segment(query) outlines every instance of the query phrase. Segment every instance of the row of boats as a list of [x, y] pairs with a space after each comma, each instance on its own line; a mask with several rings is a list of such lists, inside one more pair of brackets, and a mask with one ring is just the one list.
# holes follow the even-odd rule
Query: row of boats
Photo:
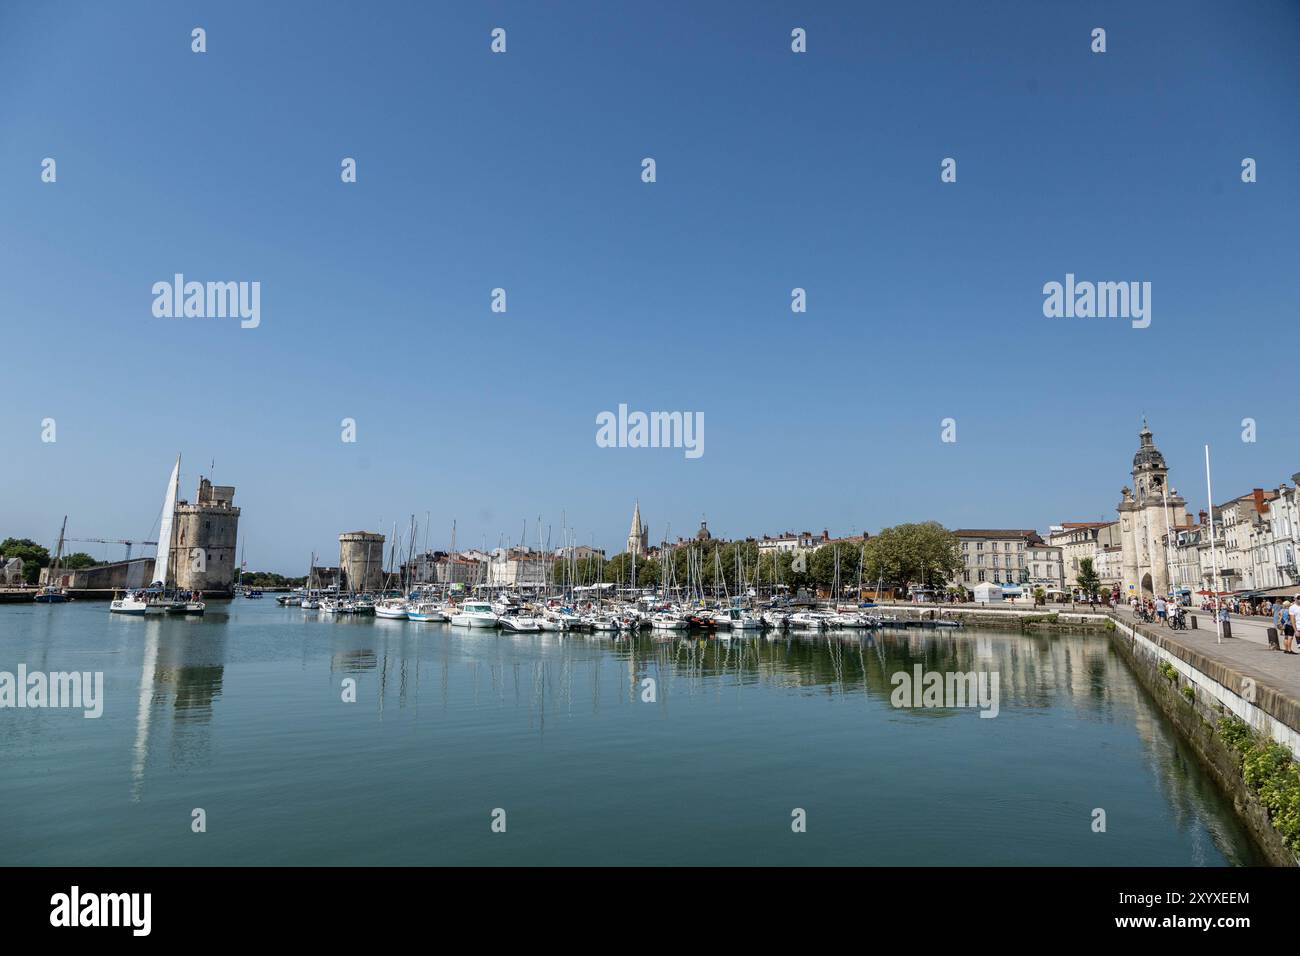
[[152, 589], [139, 589], [116, 593], [110, 603], [110, 613], [137, 616], [142, 616], [148, 613], [200, 616], [204, 614], [206, 605], [202, 598], [202, 592], [170, 592]]
[[[739, 606], [692, 607], [670, 604], [644, 606], [628, 603], [571, 606], [558, 599], [530, 603], [506, 598], [496, 600], [468, 599], [458, 602], [415, 594], [406, 598], [394, 597], [376, 598], [298, 593], [277, 597], [278, 603], [328, 615], [372, 615], [380, 618], [517, 632], [566, 631], [614, 632], [647, 629], [665, 631], [731, 631], [864, 629], [897, 626], [905, 622], [871, 613], [860, 607], [805, 608], [774, 606], [762, 609]], [[943, 621], [940, 626], [957, 626], [957, 622]]]

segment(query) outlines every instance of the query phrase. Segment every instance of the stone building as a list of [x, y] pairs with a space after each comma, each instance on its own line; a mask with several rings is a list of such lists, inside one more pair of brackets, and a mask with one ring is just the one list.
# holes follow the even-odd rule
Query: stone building
[[820, 536], [808, 531], [798, 532], [789, 532], [773, 537], [765, 535], [758, 541], [759, 554], [792, 552], [796, 553], [813, 551], [831, 541], [828, 531], [824, 529]]
[[[1031, 547], [1042, 549], [1048, 547], [1036, 531], [1024, 529], [958, 529], [952, 532], [958, 539], [963, 568], [959, 573], [959, 580], [969, 590], [979, 583], [989, 583], [1012, 586], [1031, 583], [1028, 552]], [[1044, 557], [1039, 564], [1047, 563], [1048, 558]]]
[[175, 507], [168, 581], [181, 590], [198, 590], [210, 595], [232, 593], [236, 570], [237, 540], [240, 509], [233, 505], [234, 486], [214, 486], [206, 477], [201, 477], [195, 502], [179, 501]]
[[1065, 580], [1063, 548], [1052, 544], [1036, 543], [1031, 541], [1027, 543], [1027, 565], [1028, 577], [1026, 582], [1030, 588], [1042, 587], [1046, 590], [1064, 591]]
[[1073, 589], [1079, 587], [1078, 576], [1084, 560], [1091, 560], [1095, 571], [1100, 575], [1099, 564], [1103, 550], [1111, 547], [1122, 548], [1118, 521], [1103, 522], [1066, 522], [1052, 527], [1047, 538], [1048, 543], [1061, 548], [1064, 574], [1064, 586]]
[[340, 567], [342, 575], [342, 587], [347, 590], [360, 592], [380, 590], [383, 586], [383, 564], [385, 536], [381, 533], [361, 531], [340, 534]]
[[1121, 598], [1163, 596], [1168, 595], [1171, 583], [1171, 559], [1165, 542], [1176, 526], [1189, 523], [1185, 502], [1168, 483], [1168, 469], [1163, 456], [1154, 444], [1152, 435], [1144, 418], [1131, 473], [1133, 485], [1122, 488], [1122, 500], [1117, 506], [1123, 566]]

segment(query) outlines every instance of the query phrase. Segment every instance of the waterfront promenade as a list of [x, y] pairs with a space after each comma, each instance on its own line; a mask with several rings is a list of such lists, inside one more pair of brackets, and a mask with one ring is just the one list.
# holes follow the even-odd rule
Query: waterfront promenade
[[1231, 635], [1219, 643], [1211, 612], [1192, 611], [1189, 615], [1197, 618], [1198, 628], [1176, 631], [1166, 626], [1142, 623], [1130, 609], [1124, 608], [1112, 616], [1135, 629], [1219, 682], [1235, 690], [1240, 690], [1242, 677], [1255, 680], [1257, 704], [1300, 735], [1300, 653], [1289, 655], [1268, 648], [1267, 630], [1271, 625], [1271, 619], [1231, 616]]

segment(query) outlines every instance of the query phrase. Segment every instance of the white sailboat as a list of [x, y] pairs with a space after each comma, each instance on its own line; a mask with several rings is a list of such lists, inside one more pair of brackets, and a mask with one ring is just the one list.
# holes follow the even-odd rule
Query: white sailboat
[[154, 570], [154, 580], [151, 586], [165, 589], [170, 570], [172, 532], [175, 507], [178, 495], [179, 471], [182, 457], [178, 454], [168, 485], [163, 505]]

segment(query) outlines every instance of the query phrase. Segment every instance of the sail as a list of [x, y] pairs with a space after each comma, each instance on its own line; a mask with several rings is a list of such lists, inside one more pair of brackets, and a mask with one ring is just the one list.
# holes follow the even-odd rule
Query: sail
[[179, 469], [181, 460], [179, 454], [171, 474], [163, 506], [154, 571], [154, 581], [162, 583], [166, 588], [169, 568], [174, 512], [178, 494]]

